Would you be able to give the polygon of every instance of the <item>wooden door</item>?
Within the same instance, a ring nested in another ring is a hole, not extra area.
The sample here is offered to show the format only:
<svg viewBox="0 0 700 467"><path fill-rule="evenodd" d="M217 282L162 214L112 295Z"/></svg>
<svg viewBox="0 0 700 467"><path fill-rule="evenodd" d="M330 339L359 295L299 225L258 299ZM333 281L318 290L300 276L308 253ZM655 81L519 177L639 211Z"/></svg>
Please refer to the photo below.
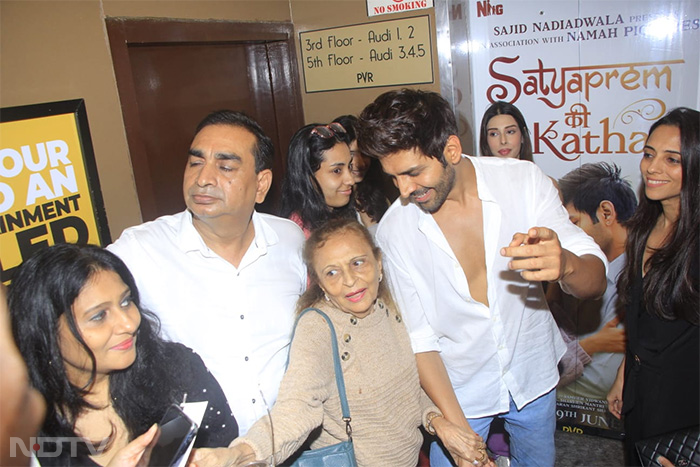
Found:
<svg viewBox="0 0 700 467"><path fill-rule="evenodd" d="M273 167L273 185L265 202L257 207L260 211L277 213L285 167L286 149L293 133L304 124L294 47L293 30L291 23L240 23L220 21L191 21L111 18L106 20L140 206L144 221L183 210L182 179L188 149L197 123L211 111L223 109L241 110L258 121L275 144L275 161Z"/></svg>

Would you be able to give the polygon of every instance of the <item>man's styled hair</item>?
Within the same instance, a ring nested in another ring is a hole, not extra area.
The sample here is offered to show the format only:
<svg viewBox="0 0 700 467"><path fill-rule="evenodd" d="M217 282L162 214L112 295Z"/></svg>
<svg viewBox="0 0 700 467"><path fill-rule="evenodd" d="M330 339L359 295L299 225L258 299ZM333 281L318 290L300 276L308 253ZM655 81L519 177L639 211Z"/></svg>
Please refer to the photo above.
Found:
<svg viewBox="0 0 700 467"><path fill-rule="evenodd" d="M438 93L407 89L382 94L361 112L358 133L358 147L361 152L372 157L379 158L404 150L419 149L425 156L437 159L445 166L447 165L443 152L449 136L458 134L456 119L448 102Z"/></svg>
<svg viewBox="0 0 700 467"><path fill-rule="evenodd" d="M598 163L588 163L570 172L560 179L558 183L562 196L562 201L565 206L572 202L574 208L578 211L587 213L595 225L599 221L596 212L601 202L608 199L614 206L619 223L623 223L632 217L637 205L636 197L630 183L620 177L621 169L617 165L604 162Z"/></svg>
<svg viewBox="0 0 700 467"><path fill-rule="evenodd" d="M264 132L261 126L254 120L245 114L241 112L229 110L218 110L207 115L197 126L195 132L195 137L203 128L213 125L226 125L239 127L247 130L255 136L256 140L256 144L253 150L255 161L255 169L256 173L266 169L271 169L274 155L274 147L271 139Z"/></svg>

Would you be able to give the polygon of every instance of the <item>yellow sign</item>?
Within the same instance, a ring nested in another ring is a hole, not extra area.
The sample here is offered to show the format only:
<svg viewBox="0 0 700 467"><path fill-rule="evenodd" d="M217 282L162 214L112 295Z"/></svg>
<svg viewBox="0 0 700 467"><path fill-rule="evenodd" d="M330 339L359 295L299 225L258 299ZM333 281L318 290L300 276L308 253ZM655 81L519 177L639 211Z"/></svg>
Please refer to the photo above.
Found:
<svg viewBox="0 0 700 467"><path fill-rule="evenodd" d="M328 29L301 32L300 36L305 86L308 93L323 91L428 83L434 81L429 15L411 18L378 22Z"/></svg>
<svg viewBox="0 0 700 467"><path fill-rule="evenodd" d="M37 250L56 243L84 243L101 244L106 232L106 220L98 218L102 205L101 194L91 190L91 186L100 188L96 178L87 128L80 130L76 112L84 109L83 100L64 102L79 107L66 113L7 121L7 115L31 108L37 109L51 104L2 109L2 122L0 126L0 271L3 283L10 280L17 266ZM85 158L84 147L90 148L89 158Z"/></svg>

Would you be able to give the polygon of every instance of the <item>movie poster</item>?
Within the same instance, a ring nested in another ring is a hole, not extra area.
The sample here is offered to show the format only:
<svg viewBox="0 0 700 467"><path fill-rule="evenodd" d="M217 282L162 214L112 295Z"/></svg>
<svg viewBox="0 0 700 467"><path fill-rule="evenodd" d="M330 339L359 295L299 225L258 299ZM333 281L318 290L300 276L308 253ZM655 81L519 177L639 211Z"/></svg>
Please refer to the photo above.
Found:
<svg viewBox="0 0 700 467"><path fill-rule="evenodd" d="M74 243L106 245L110 241L95 164L83 99L0 109L0 270L2 282L9 283L17 267L37 250L58 243Z"/></svg>
<svg viewBox="0 0 700 467"><path fill-rule="evenodd" d="M700 65L700 1L642 1L554 0L537 2L510 0L450 0L449 7L452 74L456 107L460 122L460 132L473 134L477 149L482 114L492 102L502 100L515 104L525 116L531 136L535 163L555 180L585 163L604 161L617 164L636 193L640 185L639 161L650 124L678 105L699 109L698 77ZM573 381L558 390L557 420L560 429L616 437L621 436L622 424L607 412L606 394L622 357L621 353L593 354ZM574 338L574 345L602 329L603 321L596 326L584 328L581 322Z"/></svg>

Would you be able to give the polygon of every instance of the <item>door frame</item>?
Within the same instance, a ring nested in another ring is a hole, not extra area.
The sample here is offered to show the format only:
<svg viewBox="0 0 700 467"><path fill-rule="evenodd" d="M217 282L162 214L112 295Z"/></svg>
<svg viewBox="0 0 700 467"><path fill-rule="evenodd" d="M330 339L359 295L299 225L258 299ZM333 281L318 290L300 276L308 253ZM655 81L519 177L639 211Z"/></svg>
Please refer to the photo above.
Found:
<svg viewBox="0 0 700 467"><path fill-rule="evenodd" d="M274 110L278 132L278 140L274 142L281 164L276 164L275 178L279 184L284 177L286 149L295 131L304 124L293 23L286 22L238 22L230 21L109 17L105 19L125 127L135 185L143 220L156 218L155 188L152 180L139 112L128 49L131 46L155 44L194 43L233 43L266 44L268 53Z"/></svg>

